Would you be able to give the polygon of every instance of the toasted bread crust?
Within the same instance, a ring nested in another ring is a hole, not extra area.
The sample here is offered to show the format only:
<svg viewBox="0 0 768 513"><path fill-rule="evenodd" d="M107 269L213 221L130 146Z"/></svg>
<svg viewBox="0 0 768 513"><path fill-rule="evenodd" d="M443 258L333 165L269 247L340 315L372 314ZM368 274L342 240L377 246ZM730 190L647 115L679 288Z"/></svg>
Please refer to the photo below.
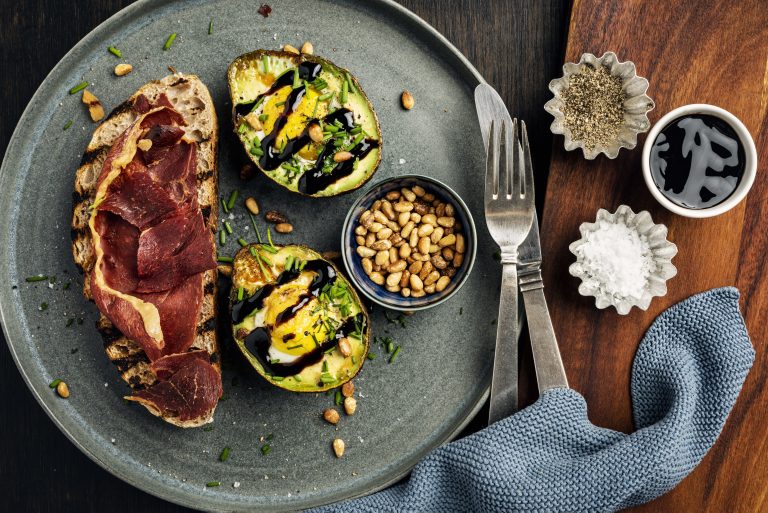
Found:
<svg viewBox="0 0 768 513"><path fill-rule="evenodd" d="M72 251L75 262L84 274L83 295L93 301L90 289L90 275L96 258L89 227L90 208L96 193L96 184L104 161L112 145L140 115L132 109L134 102L140 94L152 101L164 93L188 123L187 135L197 141L197 167L198 199L206 226L215 234L217 230L218 214L217 155L218 137L218 123L213 101L206 87L196 76L177 73L147 84L114 110L96 129L76 173L73 196L72 237ZM156 383L156 378L149 366L149 359L137 343L125 337L102 313L96 325L102 336L107 357L115 364L123 380L134 390L140 390ZM211 362L220 373L220 358L215 328L217 283L217 270L205 271L203 279L203 296L195 340L190 350L203 349L211 355ZM173 417L163 417L166 421L181 427L194 427L212 421L212 417L184 423ZM149 410L156 415L160 412Z"/></svg>

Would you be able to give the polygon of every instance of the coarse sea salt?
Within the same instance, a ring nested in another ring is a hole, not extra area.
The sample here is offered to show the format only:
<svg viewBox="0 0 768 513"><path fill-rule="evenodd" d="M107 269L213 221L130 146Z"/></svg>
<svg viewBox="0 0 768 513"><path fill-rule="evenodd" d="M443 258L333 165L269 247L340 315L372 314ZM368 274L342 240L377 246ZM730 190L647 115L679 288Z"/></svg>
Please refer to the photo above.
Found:
<svg viewBox="0 0 768 513"><path fill-rule="evenodd" d="M623 223L615 223L605 220L598 220L596 229L585 234L584 243L575 250L579 264L585 275L584 284L619 299L628 298L641 298L651 275L656 269L652 251L647 237Z"/></svg>

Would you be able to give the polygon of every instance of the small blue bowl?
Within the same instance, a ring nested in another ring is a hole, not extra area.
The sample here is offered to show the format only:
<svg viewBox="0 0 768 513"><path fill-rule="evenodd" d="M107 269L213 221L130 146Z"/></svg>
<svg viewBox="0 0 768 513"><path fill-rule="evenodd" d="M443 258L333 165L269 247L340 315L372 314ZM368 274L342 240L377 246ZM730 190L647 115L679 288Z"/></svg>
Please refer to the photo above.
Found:
<svg viewBox="0 0 768 513"><path fill-rule="evenodd" d="M350 278L361 293L375 303L389 309L401 311L416 311L433 307L445 301L459 290L472 270L476 254L476 231L473 219L465 203L451 188L437 180L426 176L416 175L405 175L384 180L375 184L352 205L345 219L342 231L341 249L344 263ZM403 296L399 293L391 292L384 287L373 282L366 274L362 267L362 260L356 251L357 245L354 232L359 223L359 218L364 211L370 209L375 201L383 198L388 192L417 185L422 187L437 198L454 206L456 221L461 224L466 246L464 261L450 281L449 285L441 292L436 292L417 298Z"/></svg>

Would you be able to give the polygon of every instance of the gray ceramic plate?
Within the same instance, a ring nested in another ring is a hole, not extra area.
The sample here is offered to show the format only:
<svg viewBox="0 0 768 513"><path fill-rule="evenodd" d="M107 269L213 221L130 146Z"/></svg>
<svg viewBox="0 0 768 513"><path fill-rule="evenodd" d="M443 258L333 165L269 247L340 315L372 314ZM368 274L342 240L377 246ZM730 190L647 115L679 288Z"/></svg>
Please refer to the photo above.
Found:
<svg viewBox="0 0 768 513"><path fill-rule="evenodd" d="M57 65L34 96L12 138L0 172L0 225L4 230L0 272L5 284L0 290L3 326L17 365L41 405L71 440L95 461L124 480L152 494L191 507L215 511L299 509L361 495L382 488L406 474L422 456L457 433L479 409L489 387L499 286L493 246L482 221L478 225L477 267L459 294L440 306L407 319L407 328L388 322L380 309L373 313L375 335L392 337L403 349L394 363L388 364L383 349L373 347L379 358L368 362L356 382L359 392L358 413L333 427L320 420L320 412L332 404L332 396L288 393L270 386L243 364L233 349L224 346L225 400L218 406L214 430L180 430L151 417L142 407L127 405L122 398L128 391L103 353L100 337L95 329L96 308L80 296L81 279L71 260L69 229L73 175L93 128L78 95L68 95L69 88L85 79L109 111L145 82L167 74L167 65L200 76L215 97L221 122L220 184L223 195L243 185L236 174L245 157L231 135L225 78L227 64L243 52L312 40L317 52L354 71L379 113L385 142L383 160L375 180L412 171L436 177L461 194L477 219L482 219L484 158L472 98L479 74L446 40L416 16L389 1L274 0L272 16L265 19L256 12L259 1L144 1L126 8L90 33ZM327 200L301 198L280 189L261 175L247 184L243 193L256 195L263 207L288 211L297 229L279 242L302 242L320 250L338 250L339 233L345 214L358 193ZM111 70L120 60L106 51L114 43L135 70L124 78L115 78ZM72 394L68 400L58 399L47 384L56 377L68 381ZM238 233L250 240L254 237L239 205L232 223ZM415 95L416 107L408 113L399 107L400 92L407 87ZM339 461L331 454L330 441L337 436L347 440L346 454ZM40 273L57 276L56 284L27 283L24 278ZM262 456L260 438L272 434L270 454ZM231 457L223 464L217 459L223 447L231 446ZM170 51L161 50L171 32L179 33ZM224 253L234 253L236 244L232 237ZM214 35L207 35L210 19L214 19ZM221 481L220 487L206 488L209 481Z"/></svg>

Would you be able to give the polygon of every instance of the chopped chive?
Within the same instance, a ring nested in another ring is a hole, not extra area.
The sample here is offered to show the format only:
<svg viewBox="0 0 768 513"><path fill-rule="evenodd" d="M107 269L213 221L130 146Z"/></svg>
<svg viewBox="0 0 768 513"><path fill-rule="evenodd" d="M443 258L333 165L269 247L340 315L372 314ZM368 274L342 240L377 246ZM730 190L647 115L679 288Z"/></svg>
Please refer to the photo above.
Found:
<svg viewBox="0 0 768 513"><path fill-rule="evenodd" d="M63 126L63 130L67 130L72 126L73 122L71 119L66 122L67 123Z"/></svg>
<svg viewBox="0 0 768 513"><path fill-rule="evenodd" d="M267 455L270 452L271 448L269 444L265 444L261 447L261 451L263 455Z"/></svg>
<svg viewBox="0 0 768 513"><path fill-rule="evenodd" d="M347 148L348 151L354 148L364 139L365 135L361 133L359 133L355 138L353 141Z"/></svg>
<svg viewBox="0 0 768 513"><path fill-rule="evenodd" d="M238 128L238 133L241 134L245 133L247 130L247 124L246 122L242 122Z"/></svg>
<svg viewBox="0 0 768 513"><path fill-rule="evenodd" d="M340 101L342 105L346 103L347 101L349 84L346 78L342 84L342 88L340 96Z"/></svg>
<svg viewBox="0 0 768 513"><path fill-rule="evenodd" d="M268 252L272 254L276 254L278 251L278 249L276 247L263 245L261 249Z"/></svg>
<svg viewBox="0 0 768 513"><path fill-rule="evenodd" d="M267 238L270 246L273 247L274 247L271 236L271 231L269 227L267 230Z"/></svg>
<svg viewBox="0 0 768 513"><path fill-rule="evenodd" d="M354 355L351 355L350 357L353 365L357 364L356 359Z"/></svg>
<svg viewBox="0 0 768 513"><path fill-rule="evenodd" d="M262 274L265 279L267 275L266 270L263 265L261 256L260 255L255 249L254 247L250 247L250 252L253 257L256 258L258 264Z"/></svg>
<svg viewBox="0 0 768 513"><path fill-rule="evenodd" d="M376 358L376 354L374 353L369 352L366 357L369 360L374 360Z"/></svg>
<svg viewBox="0 0 768 513"><path fill-rule="evenodd" d="M228 460L230 455L231 450L230 447L224 447L220 454L219 459L222 463Z"/></svg>
<svg viewBox="0 0 768 513"><path fill-rule="evenodd" d="M321 382L325 384L328 384L336 382L336 379L331 376L327 375L321 375Z"/></svg>
<svg viewBox="0 0 768 513"><path fill-rule="evenodd" d="M214 430L214 426L213 425L209 425L205 427L204 426L203 431L208 432L210 432Z"/></svg>
<svg viewBox="0 0 768 513"><path fill-rule="evenodd" d="M233 258L232 257L222 256L218 256L217 259L218 262L223 263L231 263L233 262Z"/></svg>
<svg viewBox="0 0 768 513"><path fill-rule="evenodd" d="M120 50L113 46L109 46L108 49L108 51L117 57L120 58L122 57L122 54Z"/></svg>
<svg viewBox="0 0 768 513"><path fill-rule="evenodd" d="M214 30L214 23L213 18L211 18L209 23L208 30L208 35L212 35Z"/></svg>
<svg viewBox="0 0 768 513"><path fill-rule="evenodd" d="M336 390L335 395L334 402L337 406L341 405L343 401L341 392L338 390Z"/></svg>
<svg viewBox="0 0 768 513"><path fill-rule="evenodd" d="M39 274L41 275L31 276L26 278L25 281L28 282L36 282L48 280L49 277L46 275Z"/></svg>
<svg viewBox="0 0 768 513"><path fill-rule="evenodd" d="M326 360L324 360L322 364L322 371L323 373L327 373L328 371L328 364Z"/></svg>
<svg viewBox="0 0 768 513"><path fill-rule="evenodd" d="M237 240L239 244L243 247L247 246L249 244L242 238L238 238Z"/></svg>
<svg viewBox="0 0 768 513"><path fill-rule="evenodd" d="M319 104L319 100L316 100L311 117L311 118L315 119L317 115L317 112Z"/></svg>
<svg viewBox="0 0 768 513"><path fill-rule="evenodd" d="M394 346L393 342L391 339L387 338L385 342L386 346L386 349L387 353L392 353Z"/></svg>
<svg viewBox="0 0 768 513"><path fill-rule="evenodd" d="M273 265L271 261L263 256L263 255L259 253L258 256L259 259L269 266L272 267Z"/></svg>
<svg viewBox="0 0 768 513"><path fill-rule="evenodd" d="M66 324L66 327L70 327L74 324L75 320L74 318L69 318Z"/></svg>
<svg viewBox="0 0 768 513"><path fill-rule="evenodd" d="M325 101L331 99L334 95L334 93L333 92L329 92L318 97L318 101Z"/></svg>
<svg viewBox="0 0 768 513"><path fill-rule="evenodd" d="M296 349L301 348L304 346L300 344L296 345L287 347L288 350L292 350Z"/></svg>
<svg viewBox="0 0 768 513"><path fill-rule="evenodd" d="M224 246L226 243L226 231L222 230L219 233L219 241L221 246Z"/></svg>
<svg viewBox="0 0 768 513"><path fill-rule="evenodd" d="M222 197L221 201L223 209L225 213L228 213L229 211L227 204L227 202Z"/></svg>
<svg viewBox="0 0 768 513"><path fill-rule="evenodd" d="M206 482L206 487L217 487L221 485L221 482L217 481L212 481L207 483Z"/></svg>
<svg viewBox="0 0 768 513"><path fill-rule="evenodd" d="M285 260L284 265L284 269L287 270L291 270L294 261L294 257L293 255L289 255Z"/></svg>
<svg viewBox="0 0 768 513"><path fill-rule="evenodd" d="M232 228L229 222L228 221L224 221L224 226L227 233L228 234L232 234Z"/></svg>
<svg viewBox="0 0 768 513"><path fill-rule="evenodd" d="M280 376L272 376L272 380L278 382L280 382L284 380L284 377ZM279 363L279 360L273 360L272 363Z"/></svg>
<svg viewBox="0 0 768 513"><path fill-rule="evenodd" d="M301 382L302 380L301 376L300 375L296 375L292 377L294 378L293 379L297 381L297 382Z"/></svg>
<svg viewBox="0 0 768 513"><path fill-rule="evenodd" d="M236 190L233 190L228 200L227 204L227 208L230 210L234 209L235 203L239 194L239 189L234 189Z"/></svg>
<svg viewBox="0 0 768 513"><path fill-rule="evenodd" d="M47 302L42 302L39 307L39 308L40 311L44 311L48 309L48 305L49 306Z"/></svg>
<svg viewBox="0 0 768 513"><path fill-rule="evenodd" d="M238 301L242 301L244 296L244 291L243 287L239 287L238 290L237 295Z"/></svg>
<svg viewBox="0 0 768 513"><path fill-rule="evenodd" d="M314 341L316 347L320 347L320 344L317 339L314 333L311 333L311 338L313 339L313 343Z"/></svg>
<svg viewBox="0 0 768 513"><path fill-rule="evenodd" d="M275 106L278 107L284 106L286 103L286 101L283 101L275 103Z"/></svg>
<svg viewBox="0 0 768 513"><path fill-rule="evenodd" d="M329 354L333 352L336 348L336 346L333 346L328 349L324 351L324 354Z"/></svg>
<svg viewBox="0 0 768 513"><path fill-rule="evenodd" d="M75 94L89 86L89 84L87 81L83 81L69 90L69 95Z"/></svg>
<svg viewBox="0 0 768 513"><path fill-rule="evenodd" d="M265 122L269 117L269 115L267 114L260 114L258 118L261 122Z"/></svg>
<svg viewBox="0 0 768 513"><path fill-rule="evenodd" d="M339 131L339 128L334 125L327 125L323 128L325 132L336 133Z"/></svg>
<svg viewBox="0 0 768 513"><path fill-rule="evenodd" d="M389 362L390 364L394 362L395 359L399 353L401 349L401 347L399 344L390 357Z"/></svg>
<svg viewBox="0 0 768 513"><path fill-rule="evenodd" d="M362 126L360 125L356 125L356 126L352 128L349 132L351 134L359 134L361 131L362 133Z"/></svg>
<svg viewBox="0 0 768 513"><path fill-rule="evenodd" d="M352 79L349 74L345 74L346 80L347 84L348 82L349 91L356 95L357 92L356 87L355 87Z"/></svg>
<svg viewBox="0 0 768 513"><path fill-rule="evenodd" d="M263 54L262 59L263 73L266 74L269 72L269 67L268 56Z"/></svg>
<svg viewBox="0 0 768 513"><path fill-rule="evenodd" d="M54 379L49 385L50 388L55 388L59 385L58 384L62 382L62 380L60 379Z"/></svg>
<svg viewBox="0 0 768 513"><path fill-rule="evenodd" d="M265 97L262 96L255 102L250 112L252 112L256 111L258 107L262 104L265 98Z"/></svg>
<svg viewBox="0 0 768 513"><path fill-rule="evenodd" d="M293 82L292 86L294 90L300 87L301 83L299 76L298 68L294 68L293 75Z"/></svg>
<svg viewBox="0 0 768 513"><path fill-rule="evenodd" d="M177 33L175 32L171 34L170 34L165 43L163 47L163 51L169 50L172 45L176 37Z"/></svg>

